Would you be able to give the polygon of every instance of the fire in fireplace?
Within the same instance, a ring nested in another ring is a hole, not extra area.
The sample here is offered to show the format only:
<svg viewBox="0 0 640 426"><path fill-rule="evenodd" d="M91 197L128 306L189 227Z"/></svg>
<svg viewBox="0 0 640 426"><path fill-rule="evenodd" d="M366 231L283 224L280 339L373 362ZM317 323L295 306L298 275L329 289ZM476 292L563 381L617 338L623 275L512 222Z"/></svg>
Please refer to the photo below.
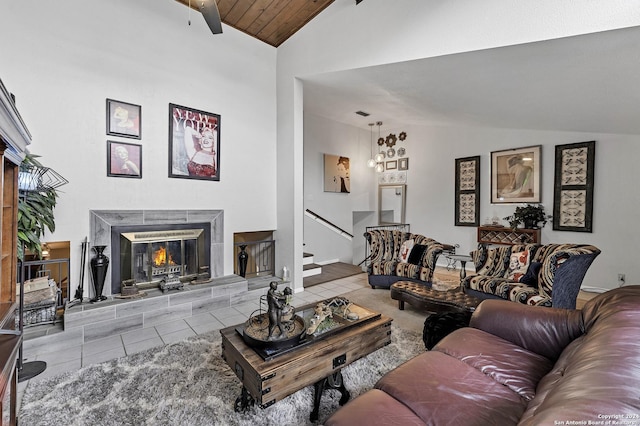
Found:
<svg viewBox="0 0 640 426"><path fill-rule="evenodd" d="M174 226L155 226L150 229L139 227L133 230L127 229L111 229L119 235L119 265L114 265L114 274L117 266L119 274L112 283L112 290L114 294L121 291L121 282L133 279L138 286L142 288L156 287L162 282L190 281L196 278L202 269L208 269L210 238L207 223L200 226L189 224L179 229Z"/></svg>

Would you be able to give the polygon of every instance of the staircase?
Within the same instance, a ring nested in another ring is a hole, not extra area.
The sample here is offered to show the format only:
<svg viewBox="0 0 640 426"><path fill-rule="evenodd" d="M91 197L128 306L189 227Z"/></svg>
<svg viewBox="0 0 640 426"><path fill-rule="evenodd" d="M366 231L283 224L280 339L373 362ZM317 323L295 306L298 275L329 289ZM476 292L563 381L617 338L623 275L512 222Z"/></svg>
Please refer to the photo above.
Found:
<svg viewBox="0 0 640 426"><path fill-rule="evenodd" d="M314 258L313 254L307 253L303 253L303 278L321 274L322 272L322 267L319 265L314 263Z"/></svg>

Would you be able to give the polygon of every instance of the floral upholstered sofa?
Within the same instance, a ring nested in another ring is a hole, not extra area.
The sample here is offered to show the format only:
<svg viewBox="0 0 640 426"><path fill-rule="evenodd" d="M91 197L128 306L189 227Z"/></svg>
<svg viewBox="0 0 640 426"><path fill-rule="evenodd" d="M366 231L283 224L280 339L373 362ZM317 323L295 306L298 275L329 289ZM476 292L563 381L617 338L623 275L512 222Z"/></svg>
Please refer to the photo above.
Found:
<svg viewBox="0 0 640 426"><path fill-rule="evenodd" d="M395 282L401 280L419 282L430 286L438 257L443 251L443 244L423 235L396 230L371 230L364 233L369 246L370 254L367 270L368 274L368 281L372 288L389 288Z"/></svg>
<svg viewBox="0 0 640 426"><path fill-rule="evenodd" d="M470 253L475 264L476 274L467 276L461 283L465 293L484 299L490 298L503 299L530 305L575 309L577 297L584 277L591 264L600 253L599 249L591 245L569 244L553 244L541 245L537 244L502 246L489 248L481 244L478 249Z"/></svg>

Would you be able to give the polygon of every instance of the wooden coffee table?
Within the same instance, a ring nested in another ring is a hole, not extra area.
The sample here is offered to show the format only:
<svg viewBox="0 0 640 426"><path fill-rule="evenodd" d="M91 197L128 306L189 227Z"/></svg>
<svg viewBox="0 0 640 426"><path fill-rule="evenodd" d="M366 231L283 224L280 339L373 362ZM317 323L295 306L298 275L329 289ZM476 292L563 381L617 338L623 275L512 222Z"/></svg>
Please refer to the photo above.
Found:
<svg viewBox="0 0 640 426"><path fill-rule="evenodd" d="M350 311L359 314L359 320L351 322L347 321L336 329L305 340L297 347L284 350L281 354L266 354L247 345L241 335L243 324L220 330L222 338L222 355L226 362L243 384L242 391L235 404L236 411L242 411L255 403L264 408L309 385L315 385L314 407L310 417L312 422L318 419L318 409L323 389L331 387L341 391L340 406L348 401L349 396L342 379L341 369L353 362L389 344L391 340L391 325L392 319L357 305L352 305ZM307 312L317 304L313 304L295 310Z"/></svg>

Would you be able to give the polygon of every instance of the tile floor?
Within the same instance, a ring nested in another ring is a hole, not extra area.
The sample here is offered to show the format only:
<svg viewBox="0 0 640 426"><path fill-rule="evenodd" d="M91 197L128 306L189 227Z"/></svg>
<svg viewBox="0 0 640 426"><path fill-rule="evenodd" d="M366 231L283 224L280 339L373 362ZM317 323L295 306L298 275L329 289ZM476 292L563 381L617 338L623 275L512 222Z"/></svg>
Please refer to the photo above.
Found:
<svg viewBox="0 0 640 426"><path fill-rule="evenodd" d="M48 336L41 330L35 330L25 333L24 361L45 361L48 365L44 372L33 378L18 384L18 406L26 388L30 383L89 365L103 362L171 343L193 336L205 333L243 322L259 307L259 300L254 302L246 302L208 313L160 324L145 329L112 336L80 345L69 343L77 341L73 333L63 332L58 329L49 327ZM367 282L367 277L365 273L305 288L305 291L294 295L294 305L303 305L330 298L369 286Z"/></svg>

